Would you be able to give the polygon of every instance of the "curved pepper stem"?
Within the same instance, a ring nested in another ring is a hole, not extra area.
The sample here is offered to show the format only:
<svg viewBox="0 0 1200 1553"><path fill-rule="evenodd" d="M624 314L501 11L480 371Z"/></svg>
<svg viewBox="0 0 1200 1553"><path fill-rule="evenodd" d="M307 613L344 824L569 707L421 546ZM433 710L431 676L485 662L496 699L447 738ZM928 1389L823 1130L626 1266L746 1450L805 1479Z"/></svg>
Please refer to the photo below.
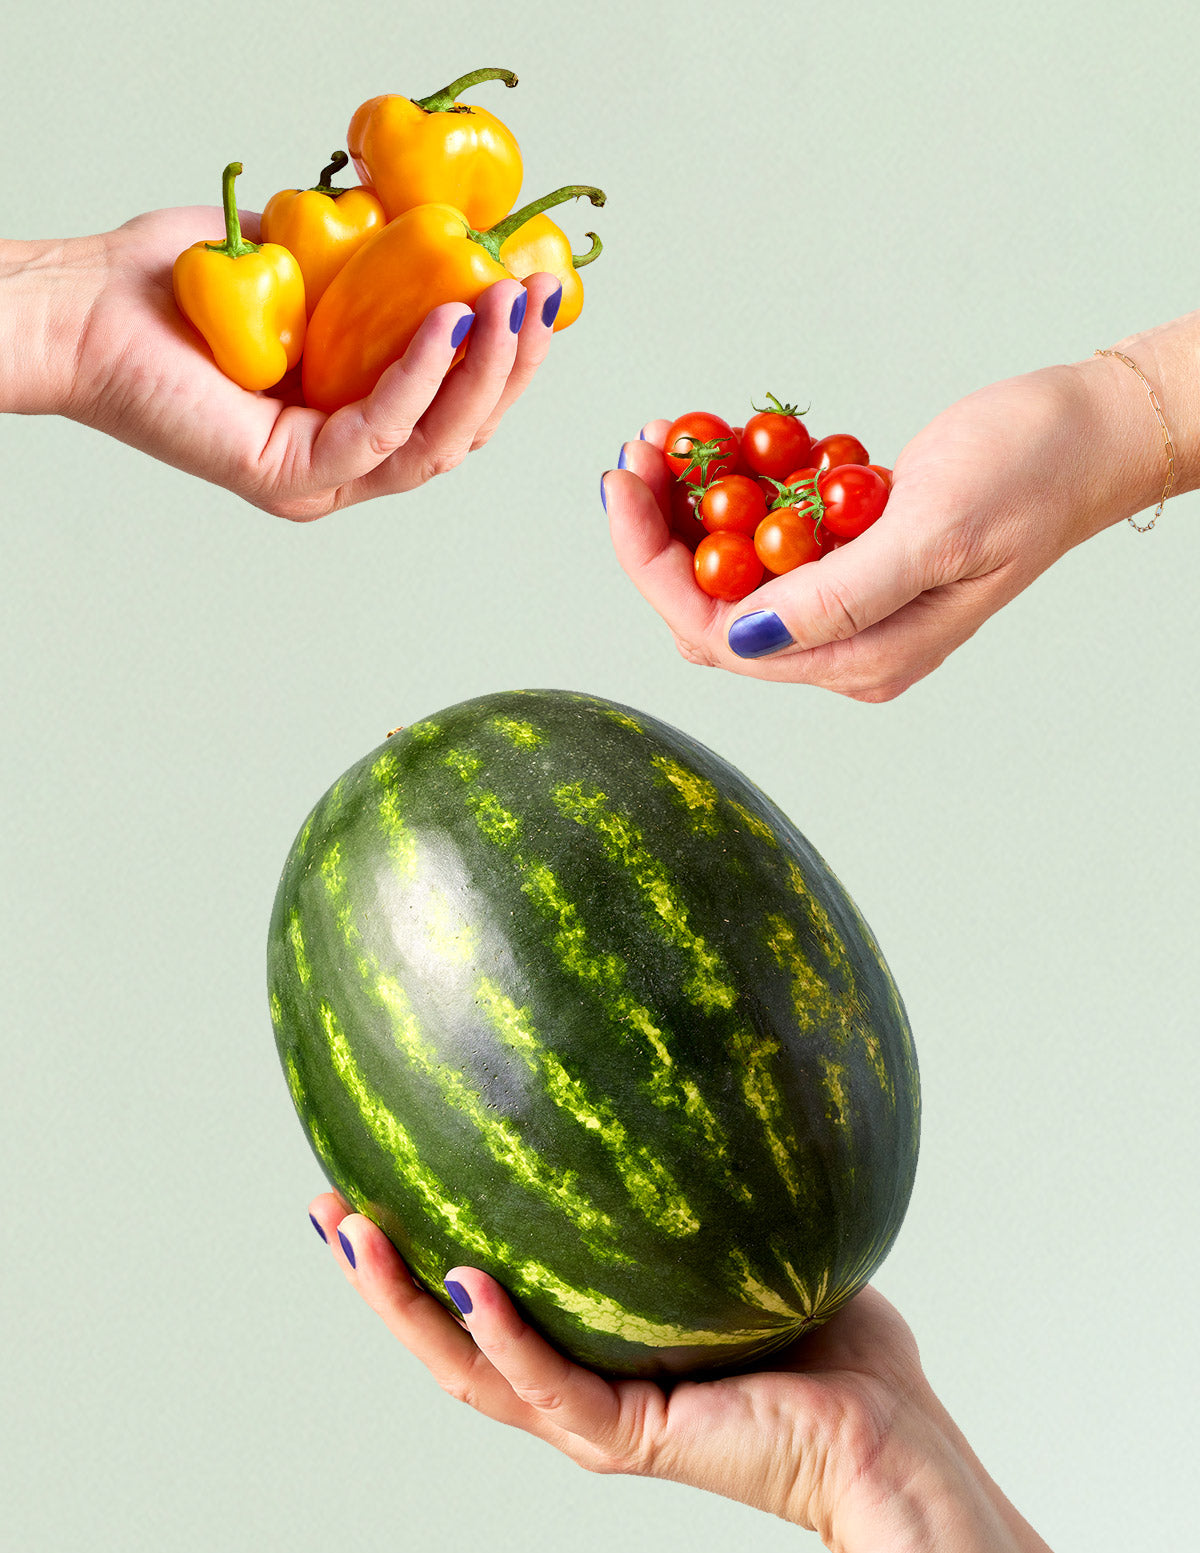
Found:
<svg viewBox="0 0 1200 1553"><path fill-rule="evenodd" d="M533 217L570 199L587 197L594 206L603 206L606 202L606 194L600 189L589 186L565 186L516 210L488 230L481 232L468 227L468 236L479 243L499 262L499 251L502 244Z"/></svg>
<svg viewBox="0 0 1200 1553"><path fill-rule="evenodd" d="M444 88L423 99L414 100L414 105L428 113L455 111L471 111L466 105L455 110L456 98L460 93L486 81L502 80L507 87L512 88L518 84L518 77L511 71L499 68L483 68L462 76Z"/></svg>
<svg viewBox="0 0 1200 1553"><path fill-rule="evenodd" d="M209 243L204 246L213 251L224 252L234 258L259 251L259 245L250 242L244 238L241 232L234 189L235 179L244 171L241 162L232 162L223 171L223 201L226 231L226 237L224 243Z"/></svg>
<svg viewBox="0 0 1200 1553"><path fill-rule="evenodd" d="M576 270L594 261L603 250L603 245L597 234L589 231L583 235L591 240L591 248L584 254L578 256L572 253L571 258L573 266Z"/></svg>
<svg viewBox="0 0 1200 1553"><path fill-rule="evenodd" d="M335 188L332 183L332 179L347 165L349 159L346 152L339 149L331 153L331 159L328 165L324 167L319 176L318 184L312 187L311 192L321 192L335 198L340 194L348 191L342 188Z"/></svg>

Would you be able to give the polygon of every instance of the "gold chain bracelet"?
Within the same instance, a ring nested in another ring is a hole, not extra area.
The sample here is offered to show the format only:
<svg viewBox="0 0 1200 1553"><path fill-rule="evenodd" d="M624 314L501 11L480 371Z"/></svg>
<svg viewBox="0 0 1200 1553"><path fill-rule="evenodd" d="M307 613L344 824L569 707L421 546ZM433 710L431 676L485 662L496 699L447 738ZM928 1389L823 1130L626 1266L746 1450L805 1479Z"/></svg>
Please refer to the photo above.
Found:
<svg viewBox="0 0 1200 1553"><path fill-rule="evenodd" d="M1139 525L1131 515L1127 521L1138 533L1146 533L1153 529L1161 514L1166 501L1172 493L1175 477L1175 458L1173 442L1157 394L1136 363L1123 353L1114 349L1098 349L1093 353L1097 356L1111 356L1122 362L1134 372L1144 385L1161 429L1167 458L1167 479L1157 506L1149 522L1144 525Z"/></svg>

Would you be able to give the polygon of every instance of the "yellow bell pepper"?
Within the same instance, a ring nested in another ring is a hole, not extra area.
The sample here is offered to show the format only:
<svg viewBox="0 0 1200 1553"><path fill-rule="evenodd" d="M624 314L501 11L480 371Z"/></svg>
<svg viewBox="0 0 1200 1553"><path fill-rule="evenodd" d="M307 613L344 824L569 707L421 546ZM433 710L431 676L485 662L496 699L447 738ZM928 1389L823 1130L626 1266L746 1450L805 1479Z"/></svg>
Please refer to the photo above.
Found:
<svg viewBox="0 0 1200 1553"><path fill-rule="evenodd" d="M381 203L370 189L361 187L334 187L331 179L348 163L347 153L338 149L320 175L318 185L304 190L286 189L272 196L263 209L261 229L264 242L276 243L288 249L296 259L303 275L307 313L310 317L329 282L357 248L386 223Z"/></svg>
<svg viewBox="0 0 1200 1553"><path fill-rule="evenodd" d="M523 280L537 272L553 273L563 287L560 307L553 326L555 332L565 328L577 319L583 306L584 288L577 271L598 257L603 246L597 234L590 232L584 234L593 241L586 255L572 255L569 238L546 214L538 214L530 219L501 245L500 259L514 278Z"/></svg>
<svg viewBox="0 0 1200 1553"><path fill-rule="evenodd" d="M303 276L294 256L278 244L252 244L242 237L234 192L234 181L242 171L242 164L233 162L224 169L223 198L226 229L225 243L198 242L179 254L172 271L174 295L181 311L208 343L218 367L241 387L256 391L271 387L299 362L304 344L306 320Z"/></svg>
<svg viewBox="0 0 1200 1553"><path fill-rule="evenodd" d="M593 205L603 205L606 197L601 189L570 185L529 204L484 232L472 228L461 211L441 202L419 206L394 219L362 247L330 283L309 324L303 369L304 396L309 406L328 412L368 395L386 368L404 353L424 318L437 306L456 301L474 307L483 291L498 281L512 277L501 256L504 243L541 212L571 198L588 197Z"/></svg>
<svg viewBox="0 0 1200 1553"><path fill-rule="evenodd" d="M376 192L390 221L416 206L444 202L461 211L471 226L483 230L501 220L512 208L520 191L523 173L520 150L513 135L501 121L482 108L457 102L455 94L488 80L499 79L514 88L518 78L508 70L484 68L459 78L441 91L418 101L395 95L378 96L363 103L351 118L346 141L359 178Z"/></svg>

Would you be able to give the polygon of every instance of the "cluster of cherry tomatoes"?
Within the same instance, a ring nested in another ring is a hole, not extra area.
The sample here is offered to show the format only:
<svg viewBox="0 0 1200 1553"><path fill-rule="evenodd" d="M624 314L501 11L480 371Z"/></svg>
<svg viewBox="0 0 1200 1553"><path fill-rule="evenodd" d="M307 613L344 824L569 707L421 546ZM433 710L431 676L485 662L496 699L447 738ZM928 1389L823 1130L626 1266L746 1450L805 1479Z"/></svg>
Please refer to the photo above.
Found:
<svg viewBox="0 0 1200 1553"><path fill-rule="evenodd" d="M735 428L714 413L694 412L677 418L669 429L663 450L673 476L670 530L693 551L697 584L711 597L734 602L747 596L767 577L789 572L864 532L884 511L892 483L891 470L871 463L865 446L851 434L834 434L814 441L795 409L768 394L769 408L755 411L744 427Z"/></svg>

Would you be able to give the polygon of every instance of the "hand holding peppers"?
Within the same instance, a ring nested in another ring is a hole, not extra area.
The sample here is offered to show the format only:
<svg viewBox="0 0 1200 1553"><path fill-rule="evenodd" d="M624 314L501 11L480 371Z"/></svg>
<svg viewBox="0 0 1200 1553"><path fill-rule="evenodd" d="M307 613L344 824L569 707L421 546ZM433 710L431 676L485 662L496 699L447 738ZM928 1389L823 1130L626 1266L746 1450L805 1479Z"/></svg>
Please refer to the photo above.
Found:
<svg viewBox="0 0 1200 1553"><path fill-rule="evenodd" d="M221 371L245 389L262 390L271 387L299 362L304 342L306 320L304 282L296 259L284 248L272 243L256 244L246 241L241 233L234 191L235 178L243 171L241 163L230 163L223 173L223 198L227 237L223 243L199 242L184 250L173 266L173 287L180 310L205 338Z"/></svg>

